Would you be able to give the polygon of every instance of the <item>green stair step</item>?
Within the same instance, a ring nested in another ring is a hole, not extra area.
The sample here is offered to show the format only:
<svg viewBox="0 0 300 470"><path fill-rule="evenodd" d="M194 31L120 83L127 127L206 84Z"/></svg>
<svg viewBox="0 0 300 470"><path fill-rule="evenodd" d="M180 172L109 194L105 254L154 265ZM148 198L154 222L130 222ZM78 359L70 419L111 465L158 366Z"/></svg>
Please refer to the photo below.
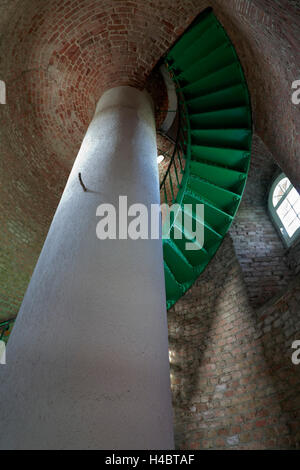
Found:
<svg viewBox="0 0 300 470"><path fill-rule="evenodd" d="M204 228L204 241L203 245L208 252L217 242L223 238L223 235L218 231L214 221L211 225L205 216L203 221L196 216L195 210L188 208L184 209L184 222L186 227L187 223L192 225L187 226L193 226L193 232L197 228Z"/></svg>
<svg viewBox="0 0 300 470"><path fill-rule="evenodd" d="M182 231L182 237L178 239L174 238L174 229L182 230L182 226L175 224L171 231L171 237L174 242L183 254L192 267L196 268L200 266L205 267L210 260L211 254L207 251L205 247L200 248L200 246L198 250L188 250L186 246L187 243L191 243L191 239L189 236L185 236L185 233L187 233L187 230Z"/></svg>
<svg viewBox="0 0 300 470"><path fill-rule="evenodd" d="M248 169L250 154L248 150L242 150L227 148L212 147L196 145L192 145L191 150L192 159L199 162L210 163L218 165L243 172L246 172Z"/></svg>
<svg viewBox="0 0 300 470"><path fill-rule="evenodd" d="M233 216L236 211L240 201L240 196L239 196L232 192L216 185L200 177L191 174L188 181L188 186L192 191L197 192L202 195L205 195L205 199L211 202L215 206L224 212L231 216Z"/></svg>
<svg viewBox="0 0 300 470"><path fill-rule="evenodd" d="M230 107L238 107L247 105L248 101L247 96L245 93L245 88L244 84L239 84L231 87L226 88L210 94L198 97L195 97L187 101L188 110L192 113L212 111Z"/></svg>
<svg viewBox="0 0 300 470"><path fill-rule="evenodd" d="M244 83L244 77L240 65L236 63L234 63L219 69L199 80L181 88L181 90L187 99L191 99L195 96L201 96L218 91L227 87L235 85L239 83Z"/></svg>
<svg viewBox="0 0 300 470"><path fill-rule="evenodd" d="M192 64L196 61L202 60L217 49L222 46L228 41L223 29L219 24L215 23L203 32L197 39L194 43L187 47L183 54L175 57L175 70L178 74L179 72L188 70Z"/></svg>
<svg viewBox="0 0 300 470"><path fill-rule="evenodd" d="M204 214L205 220L210 226L215 228L216 232L217 232L223 236L225 235L232 221L232 217L215 206L211 202L207 200L197 192L187 189L184 195L183 202L185 204L191 204L194 209L196 204L204 204Z"/></svg>
<svg viewBox="0 0 300 470"><path fill-rule="evenodd" d="M223 67L227 66L235 62L235 53L232 47L228 44L224 44L210 53L204 58L201 58L192 62L190 67L179 73L177 75L178 80L182 87L188 84L199 81L199 79L208 75Z"/></svg>
<svg viewBox="0 0 300 470"><path fill-rule="evenodd" d="M232 149L248 150L251 145L251 138L252 134L250 129L205 129L199 130L191 130L192 140L192 144L197 145L215 147L231 148Z"/></svg>
<svg viewBox="0 0 300 470"><path fill-rule="evenodd" d="M229 128L250 128L251 124L251 116L249 108L250 107L245 106L241 107L237 107L219 110L209 112L197 113L192 113L189 115L191 128L194 130L199 129L215 129L219 128L223 129L228 127Z"/></svg>
<svg viewBox="0 0 300 470"><path fill-rule="evenodd" d="M168 60L176 61L180 57L185 54L186 49L190 46L209 28L216 23L216 18L212 13L208 13L199 21L197 25L195 25L180 38L175 44L172 49L168 54Z"/></svg>
<svg viewBox="0 0 300 470"><path fill-rule="evenodd" d="M173 240L169 239L163 241L163 247L164 259L174 276L178 283L184 283L192 279L195 273L193 268L183 254L176 245Z"/></svg>
<svg viewBox="0 0 300 470"><path fill-rule="evenodd" d="M166 62L169 67L178 92L178 96L184 117L184 143L186 159L183 180L176 200L185 211L176 214L170 229L170 239L163 239L167 298L167 307L170 308L189 288L206 267L222 242L238 209L244 189L249 168L252 130L252 121L250 100L244 75L234 48L224 30L211 11L199 17L176 43L166 57ZM191 233L201 229L200 235L205 237L199 241L193 241ZM197 204L204 204L204 218L197 210ZM191 246L197 250L188 249L187 244Z"/></svg>
<svg viewBox="0 0 300 470"><path fill-rule="evenodd" d="M182 296L184 292L183 288L176 280L166 262L164 262L165 285L166 287L166 296L168 300L175 299L177 299L176 300Z"/></svg>
<svg viewBox="0 0 300 470"><path fill-rule="evenodd" d="M218 242L222 239L222 235L216 231L213 227L208 224L206 220L201 220L196 217L191 211L185 209L184 213L184 217L181 222L177 218L172 229L172 238L177 244L177 239L175 235L176 231L181 232L181 236L183 236L186 243L193 244L193 248L185 246L185 255L191 264L190 257L189 259L186 252L191 251L194 253L201 250L201 248L204 248L206 252L210 252ZM198 241L194 236L195 231L199 234L199 238L202 237L202 240Z"/></svg>
<svg viewBox="0 0 300 470"><path fill-rule="evenodd" d="M190 170L193 175L202 177L212 183L229 190L236 194L241 195L243 191L246 179L246 175L243 173L225 168L216 166L201 162L195 161L190 161Z"/></svg>

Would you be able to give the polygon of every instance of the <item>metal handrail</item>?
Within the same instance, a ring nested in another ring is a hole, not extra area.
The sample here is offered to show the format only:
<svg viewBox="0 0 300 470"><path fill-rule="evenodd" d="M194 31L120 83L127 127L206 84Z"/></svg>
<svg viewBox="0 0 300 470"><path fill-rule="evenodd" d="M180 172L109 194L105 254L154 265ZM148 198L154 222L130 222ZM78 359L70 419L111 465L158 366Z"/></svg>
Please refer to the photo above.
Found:
<svg viewBox="0 0 300 470"><path fill-rule="evenodd" d="M176 152L178 148L179 139L180 135L181 125L181 113L180 106L178 106L178 126L176 138L175 142L174 147L173 153L169 164L163 179L160 185L160 189L162 189L163 185L164 185L168 175L170 171L172 166L175 159Z"/></svg>
<svg viewBox="0 0 300 470"><path fill-rule="evenodd" d="M189 163L191 156L190 154L191 138L189 116L187 106L179 84L177 78L170 67L166 63L171 77L174 83L178 99L178 128L172 156L163 178L160 185L160 191L164 193L165 202L169 204L169 199L167 192L167 182L169 186L169 191L171 194L172 203L177 203L181 204L183 197L189 172ZM174 197L174 191L173 184L177 182L178 191ZM179 170L182 175L181 179L179 179L178 170ZM174 166L174 173L172 178L171 171ZM178 157L178 168L176 165L176 157Z"/></svg>
<svg viewBox="0 0 300 470"><path fill-rule="evenodd" d="M2 340L4 336L6 331L9 330L11 324L15 321L16 317L13 318L8 320L7 320L3 322L0 322L0 340Z"/></svg>
<svg viewBox="0 0 300 470"><path fill-rule="evenodd" d="M162 190L164 191L165 201L169 206L169 200L166 186L168 181L170 188L172 203L178 204L178 210L182 203L186 189L190 171L191 149L191 136L190 123L188 111L184 96L183 95L176 77L169 68L171 77L175 84L175 87L178 99L178 107L179 115L177 136L174 151L172 157L160 186L162 194ZM168 233L163 233L164 238L168 238L175 222L177 213L177 211L171 223L168 227ZM175 161L177 154L179 161L180 171L182 175L180 182L179 179ZM173 183L177 180L178 192L174 198L174 192ZM175 169L175 174L172 179L171 171L173 164Z"/></svg>

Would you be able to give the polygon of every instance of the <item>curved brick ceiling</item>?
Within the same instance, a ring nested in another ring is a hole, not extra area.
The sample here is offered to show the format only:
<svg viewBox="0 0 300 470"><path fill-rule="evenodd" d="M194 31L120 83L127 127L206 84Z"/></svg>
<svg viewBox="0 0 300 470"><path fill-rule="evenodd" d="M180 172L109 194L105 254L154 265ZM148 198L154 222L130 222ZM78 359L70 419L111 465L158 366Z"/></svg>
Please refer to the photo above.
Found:
<svg viewBox="0 0 300 470"><path fill-rule="evenodd" d="M23 0L11 3L9 18L3 28L1 40L1 74L7 83L9 96L8 119L11 123L7 138L13 141L14 150L20 149L25 141L30 148L27 152L57 157L68 169L73 161L95 107L95 103L106 88L123 84L135 86L142 88L148 75L156 63L199 12L209 5L214 6L216 11L236 46L246 71L254 106L254 116L257 129L270 147L275 139L279 153L290 147L291 155L286 156L286 168L290 170L296 155L295 145L292 141L296 131L292 105L286 103L290 96L291 82L297 78L297 34L299 30L288 20L296 15L292 6L283 9L285 1L255 0L250 2L246 0L217 0L210 2L202 0L168 0L162 1L126 0ZM281 130L287 131L279 142L278 130L279 122L273 124L270 115L279 112L278 120L284 119ZM5 12L10 2L2 1ZM291 128L286 130L287 117Z"/></svg>
<svg viewBox="0 0 300 470"><path fill-rule="evenodd" d="M4 40L9 45L8 52L3 58L3 66L9 94L9 117L14 120L13 137L21 147L21 141L31 142L31 152L40 153L41 149L50 156L52 152L68 167L75 157L87 126L94 112L95 104L105 89L120 85L131 85L140 88L144 87L146 78L159 58L163 55L179 33L193 18L199 9L189 1L180 7L174 2L163 2L125 1L97 1L93 0L77 1L54 1L28 0L19 4L9 25Z"/></svg>
<svg viewBox="0 0 300 470"><path fill-rule="evenodd" d="M0 105L0 216L2 256L0 260L2 272L0 297L5 303L0 305L1 316L8 317L16 313L69 172L95 108L95 104L105 89L122 84L143 88L155 64L197 15L208 6L212 6L234 43L246 73L253 104L254 122L257 132L294 183L300 183L299 140L300 130L299 109L291 103L291 83L298 78L299 58L297 54L299 33L299 6L286 0L175 0L38 0L0 0L0 78L7 84L7 105Z"/></svg>

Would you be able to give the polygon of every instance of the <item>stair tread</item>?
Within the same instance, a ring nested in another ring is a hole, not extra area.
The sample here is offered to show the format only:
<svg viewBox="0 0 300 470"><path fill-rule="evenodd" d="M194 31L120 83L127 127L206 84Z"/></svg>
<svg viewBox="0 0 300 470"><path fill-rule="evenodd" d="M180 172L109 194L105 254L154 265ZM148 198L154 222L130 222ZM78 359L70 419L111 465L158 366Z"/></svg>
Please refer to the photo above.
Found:
<svg viewBox="0 0 300 470"><path fill-rule="evenodd" d="M197 245L200 247L195 251L187 250L186 243L191 243L191 234L188 234L186 228L185 231L182 226L175 224L177 226L172 229L182 230L183 237L180 239L173 239L174 243L178 246L178 248L184 255L188 260L195 270L198 271L199 267L203 266L207 264L211 258L210 247L202 246Z"/></svg>
<svg viewBox="0 0 300 470"><path fill-rule="evenodd" d="M233 198L240 198L240 196L233 192L214 183L209 181L204 178L199 176L199 175L194 174L190 174L190 179L196 179L200 182L202 182L206 184L223 193L223 195L225 194Z"/></svg>
<svg viewBox="0 0 300 470"><path fill-rule="evenodd" d="M208 158L193 158L197 149L203 150L201 151L208 150L214 150L214 148L209 147L195 146L191 146L192 150L192 158L191 163L196 163L210 167L217 171L221 170L230 174L238 176L238 175L242 175L240 179L243 179L246 175L246 171L242 171L228 166L228 162L224 161L225 162L216 162L208 160ZM244 155L246 156L244 158L248 160L248 152L243 150L239 151L233 152L234 149L226 149L218 148L215 150L220 151L220 155L228 155L224 152L227 150L229 155L231 150L233 155L235 154L239 156Z"/></svg>
<svg viewBox="0 0 300 470"><path fill-rule="evenodd" d="M198 96L202 96L203 94L210 93L229 86L239 83L244 83L244 78L241 72L240 65L235 62L234 63L218 69L210 74L198 80L191 84L182 87L181 90L187 98L188 97L196 92Z"/></svg>
<svg viewBox="0 0 300 470"><path fill-rule="evenodd" d="M223 187L237 194L241 194L242 190L241 184L245 182L246 174L238 171L220 166L214 165L207 163L191 160L190 165L191 173L199 176L203 174L205 178L219 186Z"/></svg>
<svg viewBox="0 0 300 470"><path fill-rule="evenodd" d="M211 115L223 115L227 113L232 113L234 114L243 111L247 110L248 113L248 106L233 106L235 107L230 107L219 110L205 111L201 112L201 111L189 113L190 117L191 118L198 116L206 116L204 117Z"/></svg>
<svg viewBox="0 0 300 470"><path fill-rule="evenodd" d="M230 128L226 129L191 129L192 145L214 148L225 148L235 150L241 150L245 151L249 150L251 142L251 130L246 128L237 129L235 128Z"/></svg>
<svg viewBox="0 0 300 470"><path fill-rule="evenodd" d="M180 283L184 283L190 280L194 275L194 267L190 264L188 260L181 251L171 239L165 239L163 243L164 253L164 258L168 266L176 280Z"/></svg>
<svg viewBox="0 0 300 470"><path fill-rule="evenodd" d="M230 169L235 171L244 172L248 169L248 164L250 155L248 150L234 149L231 148L215 147L192 144L191 149L192 160L203 163L216 165L223 168Z"/></svg>
<svg viewBox="0 0 300 470"><path fill-rule="evenodd" d="M217 91L200 96L196 96L188 100L187 103L188 109L192 112L198 112L196 111L204 112L208 111L225 109L229 107L240 107L248 104L248 98L245 93L245 89L244 84L237 84Z"/></svg>
<svg viewBox="0 0 300 470"><path fill-rule="evenodd" d="M204 216L206 223L210 226L219 234L223 237L228 230L233 220L233 216L223 211L212 202L205 198L197 191L193 190L189 188L185 192L184 199L183 197L184 204L192 204L192 208L197 204L203 204L204 208Z"/></svg>
<svg viewBox="0 0 300 470"><path fill-rule="evenodd" d="M250 127L251 120L250 111L248 106L237 106L239 107L228 108L220 110L207 111L205 112L190 113L189 117L190 121L191 129L196 130L217 128L220 127L224 129L226 123L229 129L233 127L237 128L242 127L240 128Z"/></svg>
<svg viewBox="0 0 300 470"><path fill-rule="evenodd" d="M177 41L168 55L173 58L182 53L188 45L194 42L194 38L197 38L201 33L201 31L205 31L209 26L216 23L216 19L211 11L205 17L200 20L198 24L193 27L188 31Z"/></svg>
<svg viewBox="0 0 300 470"><path fill-rule="evenodd" d="M230 218L232 221L233 217L233 216L229 214L215 205L213 201L211 201L201 194L189 188L188 187L184 193L196 199L201 203L202 202L206 205L211 207L212 209L221 214L225 217Z"/></svg>
<svg viewBox="0 0 300 470"><path fill-rule="evenodd" d="M176 65L182 70L186 70L189 68L188 64L195 62L195 59L199 60L203 59L209 55L209 54L228 42L227 36L224 34L224 30L217 23L213 23L200 33L199 34L195 41L187 45L185 49L184 54L179 55L176 59Z"/></svg>
<svg viewBox="0 0 300 470"><path fill-rule="evenodd" d="M223 235L217 231L215 227L214 227L205 220L205 217L204 220L198 219L196 215L188 209L187 210L186 208L185 213L191 217L198 223L202 225L208 229L211 232L217 236L215 237L222 238L223 238Z"/></svg>
<svg viewBox="0 0 300 470"><path fill-rule="evenodd" d="M235 55L233 50L228 43L225 43L216 49L215 49L205 56L200 58L192 63L190 67L176 74L179 82L185 81L187 82L185 85L193 83L206 76L211 74L221 67L224 67L231 64L235 63Z"/></svg>
<svg viewBox="0 0 300 470"><path fill-rule="evenodd" d="M166 286L167 298L173 299L177 299L179 294L180 296L184 293L183 288L178 282L175 278L172 272L166 262L164 260L164 267Z"/></svg>

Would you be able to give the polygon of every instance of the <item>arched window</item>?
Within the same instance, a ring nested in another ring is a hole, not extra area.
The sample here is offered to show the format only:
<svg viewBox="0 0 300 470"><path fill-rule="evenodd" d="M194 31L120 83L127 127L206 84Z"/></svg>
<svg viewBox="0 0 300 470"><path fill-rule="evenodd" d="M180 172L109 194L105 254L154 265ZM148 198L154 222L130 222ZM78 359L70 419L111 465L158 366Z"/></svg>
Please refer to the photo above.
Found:
<svg viewBox="0 0 300 470"><path fill-rule="evenodd" d="M285 175L282 172L274 181L270 190L268 203L270 214L283 240L288 248L294 242L296 238L300 236L300 195Z"/></svg>

